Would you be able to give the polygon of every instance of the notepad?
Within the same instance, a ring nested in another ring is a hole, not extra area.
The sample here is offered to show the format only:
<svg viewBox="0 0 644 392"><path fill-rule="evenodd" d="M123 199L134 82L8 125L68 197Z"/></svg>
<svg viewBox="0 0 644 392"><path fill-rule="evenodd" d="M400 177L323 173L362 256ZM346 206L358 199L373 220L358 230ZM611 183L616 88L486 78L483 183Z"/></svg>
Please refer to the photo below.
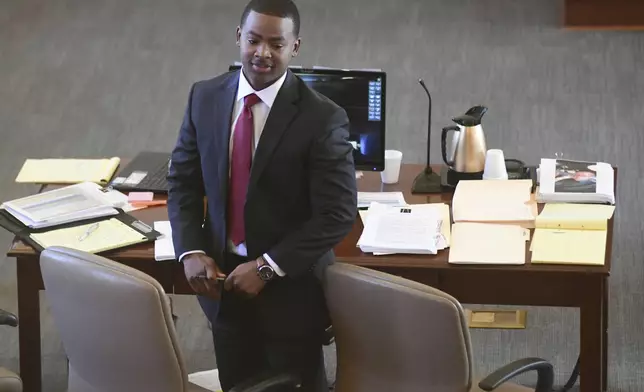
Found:
<svg viewBox="0 0 644 392"><path fill-rule="evenodd" d="M607 230L607 222L612 216L616 206L608 205L576 204L560 203L551 203L545 205L535 222L535 227L539 228L556 229L568 229Z"/></svg>
<svg viewBox="0 0 644 392"><path fill-rule="evenodd" d="M79 250L91 253L97 253L148 241L148 239L141 233L115 218L113 218L95 223L53 230L41 233L34 233L29 236L43 248L54 246L61 246Z"/></svg>
<svg viewBox="0 0 644 392"><path fill-rule="evenodd" d="M568 264L591 265L604 265L605 261L607 238L607 221L612 217L615 207L607 205L573 204L547 204L534 223L536 227L531 244L532 258L532 263L539 264Z"/></svg>
<svg viewBox="0 0 644 392"><path fill-rule="evenodd" d="M108 183L112 177L120 163L120 158L114 157L107 159L27 159L23 165L15 181L19 183L62 184L72 184L86 181L104 185Z"/></svg>

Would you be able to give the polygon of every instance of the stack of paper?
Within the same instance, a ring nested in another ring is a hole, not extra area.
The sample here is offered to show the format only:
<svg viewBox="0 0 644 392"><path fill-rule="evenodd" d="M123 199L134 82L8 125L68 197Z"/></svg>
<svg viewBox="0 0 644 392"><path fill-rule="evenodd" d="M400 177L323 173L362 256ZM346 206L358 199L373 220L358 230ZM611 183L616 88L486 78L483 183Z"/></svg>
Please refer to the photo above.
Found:
<svg viewBox="0 0 644 392"><path fill-rule="evenodd" d="M602 203L615 204L614 185L614 169L610 164L602 162L590 162L554 159L542 159L539 168L539 189L537 195L537 201L542 202Z"/></svg>
<svg viewBox="0 0 644 392"><path fill-rule="evenodd" d="M403 193L401 192L358 192L358 208L368 208L371 204L375 202L380 204L384 204L394 206L402 206L406 205Z"/></svg>
<svg viewBox="0 0 644 392"><path fill-rule="evenodd" d="M364 230L357 244L363 252L379 255L399 253L410 254L436 254L438 250L446 248L449 244L449 215L444 223L444 212L445 208L443 204L412 205L400 207L395 207L373 202L368 211L368 216L363 220Z"/></svg>
<svg viewBox="0 0 644 392"><path fill-rule="evenodd" d="M526 264L526 243L529 239L529 232L526 228L532 227L537 213L537 206L531 195L532 180L470 180L459 182L455 191L452 204L454 223L452 230L452 243L450 248L449 263L462 264Z"/></svg>
<svg viewBox="0 0 644 392"><path fill-rule="evenodd" d="M532 180L468 180L459 182L455 190L452 203L452 210L454 222L468 221L473 222L533 222L537 214L537 205L531 194Z"/></svg>
<svg viewBox="0 0 644 392"><path fill-rule="evenodd" d="M127 196L115 190L104 189L95 183L86 182L6 202L0 206L25 225L33 229L49 227L72 222L118 214L116 208L124 208L128 207Z"/></svg>
<svg viewBox="0 0 644 392"><path fill-rule="evenodd" d="M155 240L154 250L155 260L158 261L175 260L175 256L173 243L172 236L172 231L171 226L169 221L155 221L154 224L154 229L162 234L162 237Z"/></svg>
<svg viewBox="0 0 644 392"><path fill-rule="evenodd" d="M120 163L120 159L117 156L109 159L27 159L23 165L15 181L19 183L62 184L70 184L84 182L92 182L100 184L107 184L110 180Z"/></svg>
<svg viewBox="0 0 644 392"><path fill-rule="evenodd" d="M497 264L520 265L525 264L526 252L526 243L530 237L529 230L517 225L496 224L461 222L454 225L452 229L452 244L449 255L449 263L460 264Z"/></svg>

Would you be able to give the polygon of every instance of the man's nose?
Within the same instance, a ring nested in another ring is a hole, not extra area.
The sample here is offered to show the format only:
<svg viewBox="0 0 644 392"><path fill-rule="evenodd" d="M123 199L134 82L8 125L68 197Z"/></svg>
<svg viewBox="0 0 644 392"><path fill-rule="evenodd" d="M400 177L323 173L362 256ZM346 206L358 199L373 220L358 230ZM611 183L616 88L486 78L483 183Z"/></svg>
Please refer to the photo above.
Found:
<svg viewBox="0 0 644 392"><path fill-rule="evenodd" d="M255 56L263 58L267 58L271 56L270 53L269 47L266 43L261 43L256 47Z"/></svg>

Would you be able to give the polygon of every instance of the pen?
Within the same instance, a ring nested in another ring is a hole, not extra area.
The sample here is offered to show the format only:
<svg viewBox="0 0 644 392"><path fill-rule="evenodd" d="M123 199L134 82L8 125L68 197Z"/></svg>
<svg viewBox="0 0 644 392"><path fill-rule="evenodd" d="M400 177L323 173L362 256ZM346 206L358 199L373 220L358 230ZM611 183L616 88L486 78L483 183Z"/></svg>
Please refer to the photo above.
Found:
<svg viewBox="0 0 644 392"><path fill-rule="evenodd" d="M78 237L78 241L80 242L84 241L87 237L97 229L99 225L99 222L96 222L88 227L86 231L80 236Z"/></svg>

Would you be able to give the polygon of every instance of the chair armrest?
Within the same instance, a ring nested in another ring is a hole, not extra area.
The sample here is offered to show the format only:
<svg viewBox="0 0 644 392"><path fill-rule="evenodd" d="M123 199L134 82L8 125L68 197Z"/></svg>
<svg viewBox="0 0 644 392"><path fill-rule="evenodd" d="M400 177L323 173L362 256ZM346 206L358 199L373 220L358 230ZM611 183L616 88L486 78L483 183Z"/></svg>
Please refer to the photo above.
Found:
<svg viewBox="0 0 644 392"><path fill-rule="evenodd" d="M14 327L18 326L18 320L16 316L11 313L8 312L1 309L0 310L0 325L8 325Z"/></svg>
<svg viewBox="0 0 644 392"><path fill-rule="evenodd" d="M519 375L536 369L538 375L537 384L535 392L551 392L554 382L554 373L552 365L544 359L536 358L525 358L513 362L497 370L489 375L479 382L478 387L485 391L492 391L502 384Z"/></svg>
<svg viewBox="0 0 644 392"><path fill-rule="evenodd" d="M237 385L230 390L230 392L275 392L282 391L286 388L291 387L294 391L301 386L301 379L293 374L283 373L279 374L273 373L264 373L246 381L239 385Z"/></svg>

